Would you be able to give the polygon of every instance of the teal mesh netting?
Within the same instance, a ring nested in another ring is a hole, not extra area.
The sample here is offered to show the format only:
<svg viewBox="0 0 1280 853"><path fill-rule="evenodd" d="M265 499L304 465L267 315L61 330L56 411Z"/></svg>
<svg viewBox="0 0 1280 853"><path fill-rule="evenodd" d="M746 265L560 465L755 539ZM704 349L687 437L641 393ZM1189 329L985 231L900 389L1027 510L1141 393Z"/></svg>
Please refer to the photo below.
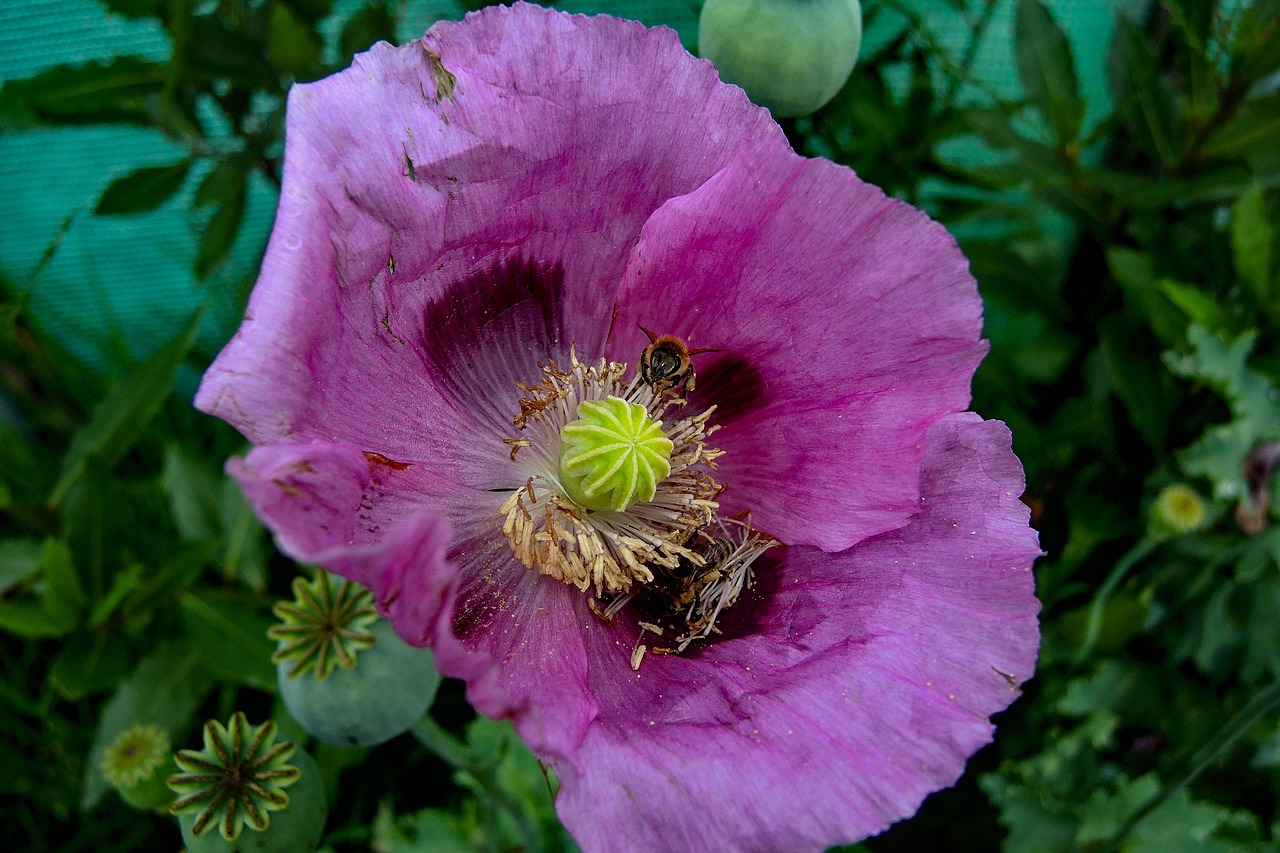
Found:
<svg viewBox="0 0 1280 853"><path fill-rule="evenodd" d="M212 352L235 327L240 297L255 275L255 265L269 232L275 205L274 189L264 180L251 185L243 229L231 256L208 281L197 282L191 272L206 214L195 209L191 198L203 172L193 168L181 193L152 213L107 217L91 213L101 193L114 180L141 166L168 164L187 154L158 133L129 127L100 127L11 130L0 136L0 223L0 275L28 294L30 308L43 327L57 336L75 357L113 372L165 341L198 306L209 304L200 345ZM24 78L58 63L83 62L122 54L164 60L169 50L166 34L154 21L131 21L109 14L91 0L0 0L0 80ZM1053 13L1068 32L1091 120L1107 111L1103 58L1117 5L1135 9L1135 2L1099 0L1048 0ZM976 56L975 68L989 90L1011 96L1017 93L1012 40L1014 0L1002 0ZM603 11L675 26L688 46L696 42L697 0L599 0L555 4L565 11ZM934 41L957 55L968 40L961 15L941 0L908 0L924 16ZM403 42L417 36L437 17L461 17L465 10L456 0L409 1L402 6L398 35ZM340 26L336 19L326 28L331 56ZM339 17L360 6L360 2L338 2ZM982 156L962 147L949 154L958 158ZM868 31L867 45L875 47L877 28ZM979 101L983 96L977 89L966 96Z"/></svg>

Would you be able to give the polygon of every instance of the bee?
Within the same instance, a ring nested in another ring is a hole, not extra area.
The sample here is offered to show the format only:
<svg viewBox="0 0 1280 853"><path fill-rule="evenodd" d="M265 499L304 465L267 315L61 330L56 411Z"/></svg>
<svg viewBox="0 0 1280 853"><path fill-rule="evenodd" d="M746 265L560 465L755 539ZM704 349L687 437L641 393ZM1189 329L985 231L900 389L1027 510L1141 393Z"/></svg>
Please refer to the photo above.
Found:
<svg viewBox="0 0 1280 853"><path fill-rule="evenodd" d="M658 336L641 326L641 330L649 338L650 344L642 353L639 360L639 374L641 381L650 386L657 395L669 389L677 394L694 390L696 378L691 356L717 350L707 349L690 350L684 341L674 336L666 335Z"/></svg>

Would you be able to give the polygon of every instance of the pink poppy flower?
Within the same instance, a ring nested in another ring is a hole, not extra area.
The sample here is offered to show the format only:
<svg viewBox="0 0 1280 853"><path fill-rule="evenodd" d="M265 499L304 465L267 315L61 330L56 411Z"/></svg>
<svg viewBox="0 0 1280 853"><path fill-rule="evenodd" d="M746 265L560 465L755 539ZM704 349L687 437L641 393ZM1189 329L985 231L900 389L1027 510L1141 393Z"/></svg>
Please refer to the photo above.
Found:
<svg viewBox="0 0 1280 853"><path fill-rule="evenodd" d="M584 850L813 850L873 834L914 811L929 793L954 783L1034 666L1039 635L1030 566L1038 553L1007 428L967 412L971 375L984 353L978 292L957 245L940 226L837 165L795 155L769 116L682 49L673 31L516 4L434 26L417 44L374 47L345 72L291 91L279 215L244 324L204 377L196 405L236 426L256 447L229 467L284 551L366 584L406 641L434 647L442 672L466 680L470 700L483 714L508 719L561 779L556 810ZM688 342L695 383L638 378L637 363L652 343L645 330Z"/></svg>

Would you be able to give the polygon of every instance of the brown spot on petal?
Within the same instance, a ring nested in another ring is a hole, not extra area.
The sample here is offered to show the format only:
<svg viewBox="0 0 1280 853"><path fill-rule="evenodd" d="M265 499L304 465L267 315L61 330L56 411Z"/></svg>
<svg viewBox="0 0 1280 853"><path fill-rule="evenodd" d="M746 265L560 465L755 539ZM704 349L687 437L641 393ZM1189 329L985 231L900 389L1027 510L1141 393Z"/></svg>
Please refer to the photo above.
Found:
<svg viewBox="0 0 1280 853"><path fill-rule="evenodd" d="M368 461L373 465L379 465L387 467L397 471L402 471L411 467L412 463L401 462L393 460L381 454L370 451L364 451L363 454Z"/></svg>
<svg viewBox="0 0 1280 853"><path fill-rule="evenodd" d="M436 91L435 103L446 101L453 102L456 88L456 77L444 67L440 55L427 48L424 48L430 65L430 69Z"/></svg>

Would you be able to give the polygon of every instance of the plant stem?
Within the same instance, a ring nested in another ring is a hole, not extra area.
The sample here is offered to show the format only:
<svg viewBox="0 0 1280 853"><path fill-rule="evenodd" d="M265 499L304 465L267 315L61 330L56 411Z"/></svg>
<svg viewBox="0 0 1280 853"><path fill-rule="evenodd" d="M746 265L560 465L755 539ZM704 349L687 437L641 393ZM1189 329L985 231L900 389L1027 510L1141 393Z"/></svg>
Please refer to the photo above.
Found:
<svg viewBox="0 0 1280 853"><path fill-rule="evenodd" d="M1073 658L1078 665L1088 659L1099 637L1106 606L1111 596L1133 566L1145 559L1154 550L1156 542L1144 538L1119 560L1098 590L1089 611L1085 634L1079 650Z"/></svg>
<svg viewBox="0 0 1280 853"><path fill-rule="evenodd" d="M1258 694L1227 723L1218 732L1214 737L1191 758L1189 769L1174 783L1157 793L1135 811L1108 840L1102 849L1107 853L1118 850L1134 827L1152 812L1192 783L1207 769L1230 750L1243 735L1256 723L1271 711L1280 706L1280 682L1276 682Z"/></svg>

